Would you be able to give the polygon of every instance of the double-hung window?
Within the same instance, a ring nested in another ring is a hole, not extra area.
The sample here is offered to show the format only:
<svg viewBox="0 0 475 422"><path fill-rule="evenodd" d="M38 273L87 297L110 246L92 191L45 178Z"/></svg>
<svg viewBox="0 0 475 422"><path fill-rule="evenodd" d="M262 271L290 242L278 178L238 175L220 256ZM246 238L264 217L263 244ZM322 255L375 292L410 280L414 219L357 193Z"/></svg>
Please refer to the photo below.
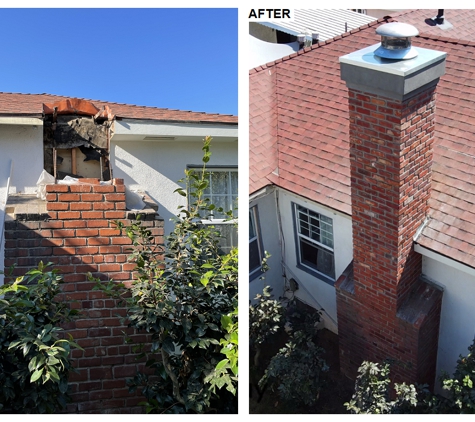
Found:
<svg viewBox="0 0 475 422"><path fill-rule="evenodd" d="M260 270L263 257L263 250L261 240L257 206L249 208L249 267L250 279L253 279L258 274Z"/></svg>
<svg viewBox="0 0 475 422"><path fill-rule="evenodd" d="M333 230L333 223L332 219L302 206L294 204L294 213L296 225L297 258L299 267L310 273L321 277L326 281L333 282L335 278L334 253Z"/></svg>
<svg viewBox="0 0 475 422"><path fill-rule="evenodd" d="M217 168L208 168L206 175L208 182L208 186L204 192L204 198L208 198L211 204L215 204L215 208L210 214L207 220L203 220L203 224L213 224L216 229L220 232L221 236L220 245L221 249L224 253L228 253L232 247L237 246L238 242L236 220L230 219L225 213L232 210L233 217L237 219L238 213L237 209L238 195L238 173L237 168L227 167ZM217 210L222 207L222 212Z"/></svg>

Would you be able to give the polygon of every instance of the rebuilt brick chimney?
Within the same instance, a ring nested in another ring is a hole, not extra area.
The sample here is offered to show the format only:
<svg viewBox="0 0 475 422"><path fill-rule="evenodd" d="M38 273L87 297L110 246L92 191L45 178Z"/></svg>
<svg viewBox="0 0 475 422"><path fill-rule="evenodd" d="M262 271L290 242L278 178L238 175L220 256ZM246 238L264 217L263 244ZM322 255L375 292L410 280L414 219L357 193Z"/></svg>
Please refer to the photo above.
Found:
<svg viewBox="0 0 475 422"><path fill-rule="evenodd" d="M380 26L383 43L396 41L396 49L404 43L405 51L384 51L378 44L355 52L340 58L341 76L348 88L350 123L350 150L353 244L353 262L336 283L341 371L353 379L362 360L379 362L389 359L396 361L391 368L394 381L427 383L433 387L436 365L440 312L442 292L422 278L421 256L413 250L413 239L428 217L431 186L431 169L434 128L436 86L445 69L445 53L412 47L410 43L410 36L417 35L417 29L404 24L394 23ZM402 40L395 40L402 29ZM390 30L385 35L383 26ZM407 30L416 32L408 36Z"/></svg>

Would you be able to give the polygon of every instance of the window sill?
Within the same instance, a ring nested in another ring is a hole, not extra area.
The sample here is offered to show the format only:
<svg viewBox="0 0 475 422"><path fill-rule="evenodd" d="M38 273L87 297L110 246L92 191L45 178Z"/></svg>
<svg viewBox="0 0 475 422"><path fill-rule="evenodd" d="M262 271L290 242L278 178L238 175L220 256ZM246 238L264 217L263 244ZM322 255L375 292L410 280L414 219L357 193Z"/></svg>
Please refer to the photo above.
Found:
<svg viewBox="0 0 475 422"><path fill-rule="evenodd" d="M321 281L322 281L331 286L334 286L336 280L323 274L311 269L308 267L299 263L298 263L296 267L305 272Z"/></svg>
<svg viewBox="0 0 475 422"><path fill-rule="evenodd" d="M262 270L260 267L250 272L249 277L249 281L251 282L258 278L261 274L265 274L262 271Z"/></svg>

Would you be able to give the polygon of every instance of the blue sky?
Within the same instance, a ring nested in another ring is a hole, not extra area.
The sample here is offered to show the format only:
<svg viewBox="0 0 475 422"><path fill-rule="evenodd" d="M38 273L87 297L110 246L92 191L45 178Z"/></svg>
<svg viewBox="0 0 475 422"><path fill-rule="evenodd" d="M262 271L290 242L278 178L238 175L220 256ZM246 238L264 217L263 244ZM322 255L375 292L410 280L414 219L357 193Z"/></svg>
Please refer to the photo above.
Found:
<svg viewBox="0 0 475 422"><path fill-rule="evenodd" d="M237 9L143 9L61 9L48 8L44 9L0 9L0 92L43 93L140 105L223 114L238 114L238 14Z"/></svg>

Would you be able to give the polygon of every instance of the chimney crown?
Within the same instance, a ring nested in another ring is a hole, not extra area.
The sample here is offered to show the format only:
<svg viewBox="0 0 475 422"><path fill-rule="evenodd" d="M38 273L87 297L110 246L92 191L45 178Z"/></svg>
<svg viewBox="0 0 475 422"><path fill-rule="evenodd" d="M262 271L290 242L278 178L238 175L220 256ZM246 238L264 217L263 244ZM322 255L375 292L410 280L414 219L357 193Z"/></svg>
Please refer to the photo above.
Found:
<svg viewBox="0 0 475 422"><path fill-rule="evenodd" d="M412 46L409 48L418 54L410 60L391 60L378 56L376 52L382 49L381 44L375 44L339 58L341 71L341 77L346 83L349 88L384 96L392 99L401 100L417 93L420 88L431 83L437 83L438 79L445 73L445 65L446 53ZM392 33L383 28L385 34ZM412 33L407 30L405 34Z"/></svg>

